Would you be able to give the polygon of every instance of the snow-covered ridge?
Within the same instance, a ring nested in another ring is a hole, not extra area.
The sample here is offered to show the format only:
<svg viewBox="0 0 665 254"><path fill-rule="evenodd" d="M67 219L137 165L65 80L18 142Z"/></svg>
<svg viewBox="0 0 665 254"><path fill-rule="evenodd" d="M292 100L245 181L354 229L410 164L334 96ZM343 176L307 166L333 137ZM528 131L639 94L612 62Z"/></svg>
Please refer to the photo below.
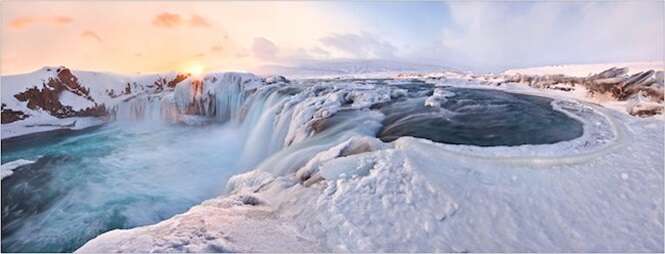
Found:
<svg viewBox="0 0 665 254"><path fill-rule="evenodd" d="M573 91L580 88L586 90L588 97L598 101L609 100L623 102L626 112L632 115L643 116L649 116L663 113L663 104L665 88L663 63L642 63L640 64L625 64L613 66L608 69L592 73L584 77L571 76L583 71L596 70L607 65L595 65L567 66L560 68L543 68L527 69L524 73L550 73L560 71L556 74L522 74L519 70L506 72L502 78L504 82L525 83L532 87L544 89L556 89L566 91Z"/></svg>
<svg viewBox="0 0 665 254"><path fill-rule="evenodd" d="M653 61L655 62L638 62L616 63L594 64L581 64L559 65L546 66L514 69L510 69L503 72L506 75L514 75L518 74L527 75L553 75L560 74L573 77L585 77L593 75L614 67L622 68L626 68L629 70L626 74L630 75L646 71L653 70L660 71L665 70L665 64L662 62Z"/></svg>
<svg viewBox="0 0 665 254"><path fill-rule="evenodd" d="M39 132L60 129L79 129L103 123L110 112L119 104L140 94L153 94L174 88L176 84L188 79L188 75L173 72L169 73L134 76L129 76L103 72L75 71L61 67L45 67L31 73L15 75L2 76L0 80L0 86L2 90L2 139Z"/></svg>

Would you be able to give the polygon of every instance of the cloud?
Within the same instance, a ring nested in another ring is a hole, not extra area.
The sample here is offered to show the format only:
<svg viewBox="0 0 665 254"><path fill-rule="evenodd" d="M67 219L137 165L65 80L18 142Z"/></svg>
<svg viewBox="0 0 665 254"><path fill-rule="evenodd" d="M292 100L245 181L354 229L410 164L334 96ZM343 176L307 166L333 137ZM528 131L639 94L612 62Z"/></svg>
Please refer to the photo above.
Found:
<svg viewBox="0 0 665 254"><path fill-rule="evenodd" d="M52 16L54 17L49 17L48 20L54 24L61 25L68 24L73 22L73 18L66 16Z"/></svg>
<svg viewBox="0 0 665 254"><path fill-rule="evenodd" d="M211 26L210 22L205 18L199 15L195 14L191 16L189 20L185 20L181 15L173 13L164 12L154 17L152 23L154 26L166 28L173 28L182 26L186 24L192 27L198 27L205 28Z"/></svg>
<svg viewBox="0 0 665 254"><path fill-rule="evenodd" d="M449 2L452 25L443 28L441 48L449 52L457 52L457 56L441 56L450 61L487 70L500 70L508 67L574 63L627 61L639 61L663 58L663 2L631 2L624 2L493 2Z"/></svg>
<svg viewBox="0 0 665 254"><path fill-rule="evenodd" d="M165 12L154 17L152 23L154 26L167 28L171 28L179 26L182 24L182 20L180 16L181 15Z"/></svg>
<svg viewBox="0 0 665 254"><path fill-rule="evenodd" d="M197 27L210 27L210 23L204 18L202 16L196 15L192 15L192 16L189 22L190 26Z"/></svg>
<svg viewBox="0 0 665 254"><path fill-rule="evenodd" d="M102 38L96 33L90 30L86 30L82 32L80 36L84 38L88 38L96 40L98 42L102 42Z"/></svg>
<svg viewBox="0 0 665 254"><path fill-rule="evenodd" d="M73 22L75 20L68 16L21 16L9 21L8 25L10 28L19 29L25 28L32 25L37 24L65 25Z"/></svg>
<svg viewBox="0 0 665 254"><path fill-rule="evenodd" d="M256 37L253 41L252 47L251 49L254 56L260 59L267 60L271 60L275 59L277 54L278 50L277 46L271 41L263 37Z"/></svg>
<svg viewBox="0 0 665 254"><path fill-rule="evenodd" d="M17 29L23 28L28 26L35 22L35 20L33 17L29 17L25 16L27 17L19 17L14 19L9 22L9 27Z"/></svg>
<svg viewBox="0 0 665 254"><path fill-rule="evenodd" d="M350 33L340 34L335 33L328 36L324 37L319 40L323 45L337 50L347 54L353 58L380 58L384 59L389 58L394 58L397 48L390 43L379 39L375 35L364 32L359 34Z"/></svg>
<svg viewBox="0 0 665 254"><path fill-rule="evenodd" d="M314 47L309 50L309 53L315 56L324 57L328 57L331 55L330 52L327 51L319 47Z"/></svg>
<svg viewBox="0 0 665 254"><path fill-rule="evenodd" d="M283 60L287 62L296 62L314 60L330 59L331 53L317 46L307 49L303 47L300 47L294 50L283 52L280 60Z"/></svg>

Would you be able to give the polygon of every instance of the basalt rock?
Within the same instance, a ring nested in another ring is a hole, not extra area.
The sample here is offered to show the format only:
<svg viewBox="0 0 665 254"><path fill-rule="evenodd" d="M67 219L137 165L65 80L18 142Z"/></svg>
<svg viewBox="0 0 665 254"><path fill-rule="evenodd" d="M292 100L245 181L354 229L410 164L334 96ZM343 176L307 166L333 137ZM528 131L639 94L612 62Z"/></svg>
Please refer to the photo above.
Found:
<svg viewBox="0 0 665 254"><path fill-rule="evenodd" d="M66 68L58 68L56 77L52 77L42 84L41 88L35 86L13 96L20 101L27 102L27 107L34 110L40 109L46 111L51 115L60 118L79 116L104 116L106 113L105 106L96 103L89 93L89 89L83 86L78 82L78 78L72 74L70 70ZM70 106L62 104L59 99L60 95L63 91L68 91L89 101L95 104L94 106L79 110L75 110ZM3 120L7 114L7 121L13 119L10 115L17 115L13 113L5 113L3 108Z"/></svg>
<svg viewBox="0 0 665 254"><path fill-rule="evenodd" d="M19 111L8 108L6 104L2 103L1 119L1 123L4 124L14 122L16 121L25 119L29 117L29 115L27 115L21 111Z"/></svg>

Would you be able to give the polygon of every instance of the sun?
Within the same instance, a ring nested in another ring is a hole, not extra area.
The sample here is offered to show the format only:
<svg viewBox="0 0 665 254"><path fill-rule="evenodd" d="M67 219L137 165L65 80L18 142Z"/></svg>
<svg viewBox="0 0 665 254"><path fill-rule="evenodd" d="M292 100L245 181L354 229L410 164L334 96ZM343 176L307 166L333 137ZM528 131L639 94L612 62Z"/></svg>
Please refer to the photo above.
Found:
<svg viewBox="0 0 665 254"><path fill-rule="evenodd" d="M200 64L194 63L196 64L192 64L185 68L185 72L189 73L193 76L198 77L202 74L204 70L204 66Z"/></svg>

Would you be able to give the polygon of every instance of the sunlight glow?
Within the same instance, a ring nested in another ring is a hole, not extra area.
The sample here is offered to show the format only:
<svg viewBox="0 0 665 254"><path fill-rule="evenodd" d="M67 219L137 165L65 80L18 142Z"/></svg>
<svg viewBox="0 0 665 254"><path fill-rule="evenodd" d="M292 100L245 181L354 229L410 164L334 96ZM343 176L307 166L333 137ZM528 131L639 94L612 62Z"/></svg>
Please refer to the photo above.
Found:
<svg viewBox="0 0 665 254"><path fill-rule="evenodd" d="M192 64L187 67L186 66L185 72L189 73L193 76L198 77L202 74L204 70L204 66L200 64L196 63L194 64Z"/></svg>

